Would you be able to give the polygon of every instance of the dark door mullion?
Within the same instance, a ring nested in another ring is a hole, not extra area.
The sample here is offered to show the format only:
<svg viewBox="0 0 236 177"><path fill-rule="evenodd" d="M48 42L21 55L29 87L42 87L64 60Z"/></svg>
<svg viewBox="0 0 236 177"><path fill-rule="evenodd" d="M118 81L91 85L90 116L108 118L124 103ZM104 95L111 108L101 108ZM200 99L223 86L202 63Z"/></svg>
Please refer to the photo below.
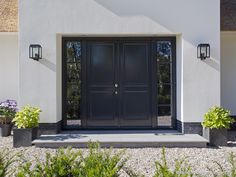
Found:
<svg viewBox="0 0 236 177"><path fill-rule="evenodd" d="M120 39L118 42L118 72L117 74L119 75L118 79L117 83L118 81L119 87L119 92L117 96L118 100L118 127L122 126L121 125L121 121L120 120L123 114L122 109L123 111L122 107L123 106L122 104L122 100L124 92L124 82L123 84L124 72L123 67L124 65L123 54L124 56L123 51L123 47L122 42Z"/></svg>
<svg viewBox="0 0 236 177"><path fill-rule="evenodd" d="M151 105L152 109L151 113L152 117L152 126L153 128L157 128L158 124L157 117L157 101L156 96L157 98L156 92L157 94L157 88L156 84L158 80L156 72L157 73L158 71L156 65L157 67L156 60L156 52L157 54L156 42L157 41L153 40L151 42L151 59L150 58L151 66L151 77L150 75L151 81Z"/></svg>
<svg viewBox="0 0 236 177"><path fill-rule="evenodd" d="M87 66L86 68L87 62L87 42L86 40L82 40L81 52L81 127L84 128L87 126L87 118L86 120L87 114L87 82L85 82L87 79Z"/></svg>
<svg viewBox="0 0 236 177"><path fill-rule="evenodd" d="M119 126L119 104L120 86L119 79L120 81L119 70L119 65L120 67L119 60L119 41L116 40L114 41L115 45L115 59L114 64L115 69L114 76L115 74L114 78L113 87L113 91L115 103L115 109L114 107L115 113L115 118L117 122L117 126ZM115 88L115 84L118 84L118 88ZM116 95L115 93L117 90L118 94Z"/></svg>
<svg viewBox="0 0 236 177"><path fill-rule="evenodd" d="M176 113L177 115L176 106L177 105L176 100L177 91L176 84L176 75L177 77L176 70L176 65L177 67L176 62L176 38L173 38L172 41L172 61L171 65L172 69L172 82L171 80L172 84L172 125L173 129L176 129L177 128Z"/></svg>

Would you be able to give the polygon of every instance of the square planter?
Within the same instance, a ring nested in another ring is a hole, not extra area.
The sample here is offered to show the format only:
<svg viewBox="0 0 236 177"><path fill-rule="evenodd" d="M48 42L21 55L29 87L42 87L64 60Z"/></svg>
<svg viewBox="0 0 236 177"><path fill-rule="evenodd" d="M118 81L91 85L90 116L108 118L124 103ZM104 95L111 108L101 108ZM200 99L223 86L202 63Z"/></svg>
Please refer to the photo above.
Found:
<svg viewBox="0 0 236 177"><path fill-rule="evenodd" d="M36 139L38 136L38 128L34 128L20 129L14 128L13 131L13 147L27 147L32 146L32 141Z"/></svg>
<svg viewBox="0 0 236 177"><path fill-rule="evenodd" d="M0 137L6 137L10 135L11 133L12 128L12 124L0 124Z"/></svg>
<svg viewBox="0 0 236 177"><path fill-rule="evenodd" d="M227 140L228 130L226 129L215 129L203 128L203 137L207 139L208 140L210 145L217 146L227 146L227 144L228 138Z"/></svg>

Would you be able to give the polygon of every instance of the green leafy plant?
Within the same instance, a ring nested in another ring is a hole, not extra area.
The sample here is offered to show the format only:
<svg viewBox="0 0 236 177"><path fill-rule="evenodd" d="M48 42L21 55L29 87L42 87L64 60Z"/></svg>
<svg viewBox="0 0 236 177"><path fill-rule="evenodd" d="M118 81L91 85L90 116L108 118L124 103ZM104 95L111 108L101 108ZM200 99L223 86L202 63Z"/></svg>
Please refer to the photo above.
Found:
<svg viewBox="0 0 236 177"><path fill-rule="evenodd" d="M235 122L234 121L233 118L230 117L230 111L227 110L221 107L218 107L217 106L210 108L210 109L204 116L204 121L202 123L203 126L211 129L215 128L217 129L226 128L226 129L230 128L231 123Z"/></svg>
<svg viewBox="0 0 236 177"><path fill-rule="evenodd" d="M70 148L66 149L58 149L55 155L49 154L51 153L46 153L46 160L44 163L40 163L38 159L37 162L35 166L33 167L31 162L27 162L19 168L19 170L17 174L18 177L71 177L76 175L77 167L81 162L76 160L78 160L81 153L80 151L75 152Z"/></svg>
<svg viewBox="0 0 236 177"><path fill-rule="evenodd" d="M7 149L5 149L0 151L0 177L11 176L12 176L14 172L12 166L15 162L19 161L19 157L22 155L19 153L13 153Z"/></svg>
<svg viewBox="0 0 236 177"><path fill-rule="evenodd" d="M86 155L82 155L81 151L77 151L70 148L57 150L56 154L52 155L48 153L46 155L46 162L42 163L38 161L35 166L32 166L32 163L28 162L19 168L17 175L17 177L118 177L121 170L127 171L128 175L133 177L137 176L132 171L127 169L128 168L123 168L127 160L126 158L123 158L124 150L117 153L112 154L112 149L107 150L103 150L100 148L98 143L89 143L89 153Z"/></svg>
<svg viewBox="0 0 236 177"><path fill-rule="evenodd" d="M123 167L127 160L126 158L122 158L124 154L124 151L121 151L112 155L111 150L112 152L112 149L106 150L101 150L98 143L90 143L89 146L89 154L86 156L81 156L81 161L80 165L78 169L78 176L85 177L95 176L104 177L116 177L120 176L118 174Z"/></svg>
<svg viewBox="0 0 236 177"><path fill-rule="evenodd" d="M236 157L232 152L229 154L228 161L230 165L230 171L225 169L224 168L219 162L215 162L215 163L218 167L218 168L221 173L222 174L218 174L214 171L216 170L210 169L212 168L207 167L210 172L211 172L214 177L236 177Z"/></svg>
<svg viewBox="0 0 236 177"><path fill-rule="evenodd" d="M161 162L157 161L156 162L156 169L154 177L191 177L195 175L192 172L191 167L186 161L186 159L177 160L176 158L175 162L175 165L173 170L170 168L168 164L166 159L166 155L165 148L162 148L162 155Z"/></svg>
<svg viewBox="0 0 236 177"><path fill-rule="evenodd" d="M24 107L23 107L21 111L17 112L15 118L12 120L18 128L31 128L38 127L39 119L39 115L41 111L39 108L35 107L33 107L28 105Z"/></svg>

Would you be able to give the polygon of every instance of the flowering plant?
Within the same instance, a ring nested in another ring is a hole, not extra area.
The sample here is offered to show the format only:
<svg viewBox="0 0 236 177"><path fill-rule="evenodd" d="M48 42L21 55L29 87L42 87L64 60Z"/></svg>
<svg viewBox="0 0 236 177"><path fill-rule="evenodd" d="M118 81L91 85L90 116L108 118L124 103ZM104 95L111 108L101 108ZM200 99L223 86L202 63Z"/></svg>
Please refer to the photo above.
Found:
<svg viewBox="0 0 236 177"><path fill-rule="evenodd" d="M11 123L12 119L14 118L17 111L17 102L14 100L5 100L7 101L0 102L0 124L6 124Z"/></svg>

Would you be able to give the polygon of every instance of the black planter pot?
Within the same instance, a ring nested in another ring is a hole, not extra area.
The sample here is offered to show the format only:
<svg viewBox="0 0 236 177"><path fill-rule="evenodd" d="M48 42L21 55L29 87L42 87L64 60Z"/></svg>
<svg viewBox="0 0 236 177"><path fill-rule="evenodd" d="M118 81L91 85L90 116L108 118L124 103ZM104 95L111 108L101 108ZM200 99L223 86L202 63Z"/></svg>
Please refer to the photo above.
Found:
<svg viewBox="0 0 236 177"><path fill-rule="evenodd" d="M14 128L13 131L13 147L27 147L32 146L32 141L36 139L38 136L38 128L34 128L20 129Z"/></svg>
<svg viewBox="0 0 236 177"><path fill-rule="evenodd" d="M211 129L210 132L210 143L211 145L220 146L227 146L227 140L228 130L226 129Z"/></svg>
<svg viewBox="0 0 236 177"><path fill-rule="evenodd" d="M227 146L227 142L228 140L227 136L228 134L228 130L226 129L214 129L204 128L203 131L203 136L207 139L209 140L209 144L215 146Z"/></svg>
<svg viewBox="0 0 236 177"><path fill-rule="evenodd" d="M6 137L10 135L11 133L12 128L12 124L1 124L0 127L0 137Z"/></svg>

